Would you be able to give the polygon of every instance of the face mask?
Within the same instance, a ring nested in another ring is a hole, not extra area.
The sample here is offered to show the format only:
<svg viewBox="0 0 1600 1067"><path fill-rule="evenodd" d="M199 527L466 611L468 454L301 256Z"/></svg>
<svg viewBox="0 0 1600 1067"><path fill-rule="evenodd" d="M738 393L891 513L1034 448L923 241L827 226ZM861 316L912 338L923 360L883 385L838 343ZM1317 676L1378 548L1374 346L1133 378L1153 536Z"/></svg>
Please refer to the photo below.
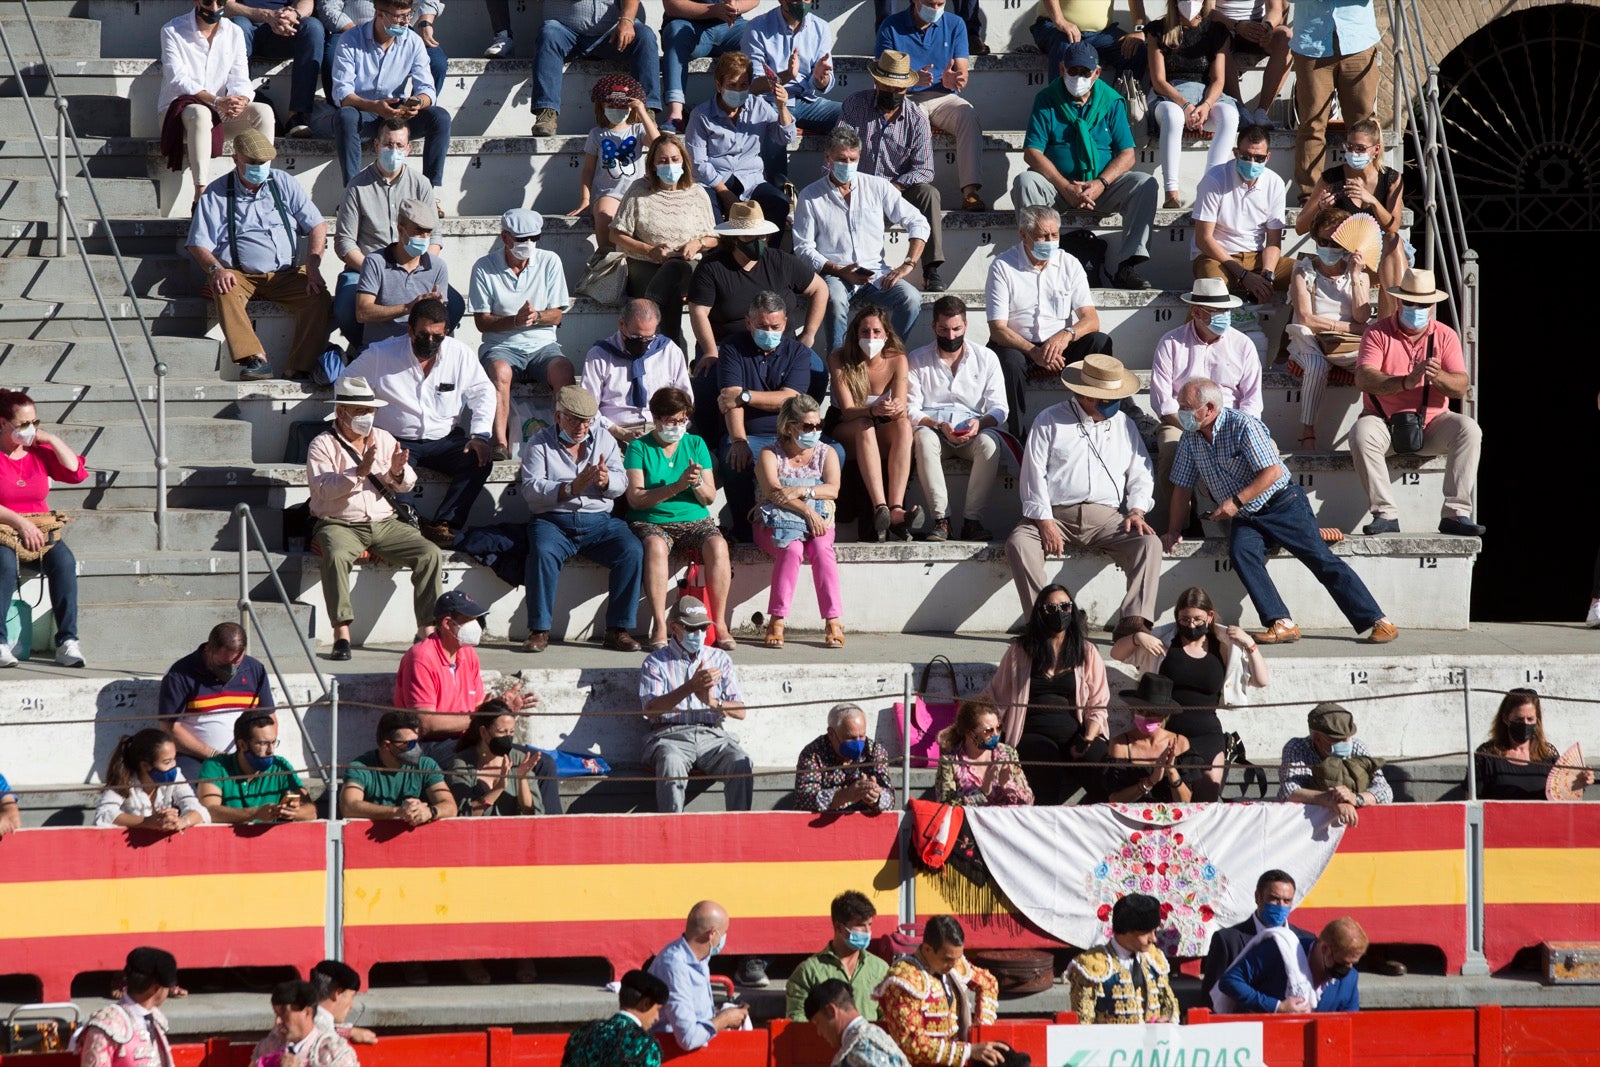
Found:
<svg viewBox="0 0 1600 1067"><path fill-rule="evenodd" d="M981 741L979 746L988 751L995 751L1001 742L1001 738L999 734L994 734Z"/></svg>
<svg viewBox="0 0 1600 1067"><path fill-rule="evenodd" d="M1160 718L1150 718L1138 713L1133 713L1133 723L1135 730L1147 736L1154 736L1161 728L1164 720Z"/></svg>
<svg viewBox="0 0 1600 1067"><path fill-rule="evenodd" d="M224 685L232 681L238 673L239 667L238 663L226 663L211 667L211 673L217 685Z"/></svg>
<svg viewBox="0 0 1600 1067"><path fill-rule="evenodd" d="M1346 165L1350 168L1357 171L1365 169L1370 163L1373 157L1372 153L1350 153L1346 155Z"/></svg>
<svg viewBox="0 0 1600 1067"><path fill-rule="evenodd" d="M796 443L803 449L808 449L816 447L820 443L822 435L820 430L801 432L796 437Z"/></svg>
<svg viewBox="0 0 1600 1067"><path fill-rule="evenodd" d="M1059 243L1055 241L1035 241L1031 243L1030 252L1032 259L1039 261L1049 261L1057 251Z"/></svg>
<svg viewBox="0 0 1600 1067"><path fill-rule="evenodd" d="M379 151L378 158L380 167L383 171L392 173L398 170L403 166L406 154L403 150L395 148L384 148Z"/></svg>
<svg viewBox="0 0 1600 1067"><path fill-rule="evenodd" d="M576 444L576 440L564 429L558 429L558 440L563 444L570 446Z"/></svg>
<svg viewBox="0 0 1600 1067"><path fill-rule="evenodd" d="M1403 305L1399 308L1398 315L1400 324L1408 330L1419 331L1425 328L1429 321L1430 312L1427 306Z"/></svg>
<svg viewBox="0 0 1600 1067"><path fill-rule="evenodd" d="M858 164L844 161L834 161L830 167L831 176L839 184L849 184L857 174Z"/></svg>
<svg viewBox="0 0 1600 1067"><path fill-rule="evenodd" d="M1178 419L1181 430L1186 433L1191 433L1199 430L1199 419L1195 412L1191 411L1180 410L1177 414Z"/></svg>
<svg viewBox="0 0 1600 1067"><path fill-rule="evenodd" d="M437 355L442 345L443 338L424 334L422 335L412 335L411 346L414 356L420 360L428 359Z"/></svg>
<svg viewBox="0 0 1600 1067"><path fill-rule="evenodd" d="M738 242L738 248L744 255L753 260L759 260L764 253L767 241L763 238Z"/></svg>
<svg viewBox="0 0 1600 1067"><path fill-rule="evenodd" d="M872 938L871 932L865 931L853 931L848 931L847 938L850 947L857 951L864 951L869 948Z"/></svg>
<svg viewBox="0 0 1600 1067"><path fill-rule="evenodd" d="M1290 906L1276 903L1263 904L1260 910L1260 918L1263 925L1271 928L1287 926L1291 908Z"/></svg>
<svg viewBox="0 0 1600 1067"><path fill-rule="evenodd" d="M654 335L650 336L623 336L623 347L627 354L636 358L644 355L654 341Z"/></svg>
<svg viewBox="0 0 1600 1067"><path fill-rule="evenodd" d="M918 18L925 23L931 25L937 23L942 16L943 12L943 8L937 8L927 5L919 5L917 9Z"/></svg>
<svg viewBox="0 0 1600 1067"><path fill-rule="evenodd" d="M1353 754L1354 745L1352 741L1347 740L1343 741L1336 741L1331 744L1330 749L1331 755L1340 759L1349 759Z"/></svg>
<svg viewBox="0 0 1600 1067"><path fill-rule="evenodd" d="M863 738L853 738L841 742L839 746L840 755L848 762L859 762L865 756L867 741Z"/></svg>
<svg viewBox="0 0 1600 1067"><path fill-rule="evenodd" d="M679 641L682 648L691 656L696 656L702 651L705 641L705 632L702 628L692 630L685 630Z"/></svg>
<svg viewBox="0 0 1600 1067"><path fill-rule="evenodd" d="M166 770L158 770L152 767L149 772L149 778L154 782L160 784L171 784L178 780L179 770L177 766L174 766Z"/></svg>
<svg viewBox="0 0 1600 1067"><path fill-rule="evenodd" d="M669 444L677 443L684 437L687 427L681 424L656 426L655 434L662 443Z"/></svg>
<svg viewBox="0 0 1600 1067"><path fill-rule="evenodd" d="M403 764L410 766L419 766L422 756L421 746L414 741L410 747L401 751L397 754L399 761Z"/></svg>
<svg viewBox="0 0 1600 1067"><path fill-rule="evenodd" d="M388 35L393 38L399 38L405 35L409 30L409 26L404 24L390 24L387 28Z"/></svg>
<svg viewBox="0 0 1600 1067"><path fill-rule="evenodd" d="M253 752L246 752L247 763L257 772L267 771L275 765L275 758L274 754L260 755Z"/></svg>
<svg viewBox="0 0 1600 1067"><path fill-rule="evenodd" d="M1191 626L1178 625L1175 631L1177 636L1187 641L1201 640L1209 631L1210 627L1204 623Z"/></svg>
<svg viewBox="0 0 1600 1067"><path fill-rule="evenodd" d="M813 4L808 2L794 2L784 5L786 12L792 19L798 21L803 20L809 12L813 9Z"/></svg>
<svg viewBox="0 0 1600 1067"><path fill-rule="evenodd" d="M731 109L742 107L750 95L748 91L728 90L722 90L720 95L725 106Z"/></svg>
<svg viewBox="0 0 1600 1067"><path fill-rule="evenodd" d="M426 252L430 243L430 239L426 237L417 236L406 239L405 246L408 253L414 256L419 256Z"/></svg>
<svg viewBox="0 0 1600 1067"><path fill-rule="evenodd" d="M664 185L675 186L682 178L684 171L683 165L676 163L658 164L655 169L656 176Z"/></svg>
<svg viewBox="0 0 1600 1067"><path fill-rule="evenodd" d="M1236 170L1243 180L1252 182L1260 178L1266 168L1266 163L1250 160L1236 160Z"/></svg>
<svg viewBox="0 0 1600 1067"><path fill-rule="evenodd" d="M1059 611L1044 611L1041 616L1043 627L1048 633L1056 634L1065 632L1069 627L1071 620L1072 609L1070 605Z"/></svg>
<svg viewBox="0 0 1600 1067"><path fill-rule="evenodd" d="M512 751L515 743L513 737L507 736L497 736L489 739L488 748L492 755L499 756L506 756Z"/></svg>
<svg viewBox="0 0 1600 1067"><path fill-rule="evenodd" d="M869 360L877 358L883 350L886 344L886 338L860 338L859 343L861 348Z"/></svg>
<svg viewBox="0 0 1600 1067"><path fill-rule="evenodd" d="M475 618L460 626L457 636L458 641L462 646L476 647L482 639L483 628L481 623Z"/></svg>
<svg viewBox="0 0 1600 1067"><path fill-rule="evenodd" d="M1221 311L1212 314L1209 318L1208 325L1212 332L1219 334L1224 333L1231 328L1232 318L1232 311Z"/></svg>
<svg viewBox="0 0 1600 1067"><path fill-rule="evenodd" d="M1179 15L1184 19L1191 19L1198 16L1203 6L1203 0L1178 0L1177 7Z"/></svg>
<svg viewBox="0 0 1600 1067"><path fill-rule="evenodd" d="M1536 724L1519 720L1507 723L1508 735L1512 742L1519 744L1531 741L1535 735Z"/></svg>
<svg viewBox="0 0 1600 1067"><path fill-rule="evenodd" d="M217 23L220 19L222 11L208 8L196 8L196 17L200 22L208 25Z"/></svg>
<svg viewBox="0 0 1600 1067"><path fill-rule="evenodd" d="M38 428L35 426L30 426L24 429L18 429L13 431L13 436L17 443L25 447L30 446L35 442L37 435Z"/></svg>
<svg viewBox="0 0 1600 1067"><path fill-rule="evenodd" d="M1120 398L1113 400L1102 399L1097 401L1097 408L1100 414L1106 418L1111 418L1119 412L1122 401Z"/></svg>
<svg viewBox="0 0 1600 1067"><path fill-rule="evenodd" d="M1348 964L1330 964L1326 968L1328 976L1337 979L1342 979L1350 974L1352 966Z"/></svg>
<svg viewBox="0 0 1600 1067"><path fill-rule="evenodd" d="M758 347L765 352L770 352L776 349L781 343L783 335L780 331L772 330L754 330L753 338Z"/></svg>
<svg viewBox="0 0 1600 1067"><path fill-rule="evenodd" d="M936 338L937 345L940 350L948 353L958 351L962 349L965 343L965 337L962 335L954 337L947 337L941 336Z"/></svg>
<svg viewBox="0 0 1600 1067"><path fill-rule="evenodd" d="M537 241L532 239L514 242L510 247L510 254L513 259L521 262L525 262L530 259L536 247Z"/></svg>
<svg viewBox="0 0 1600 1067"><path fill-rule="evenodd" d="M365 436L370 433L373 428L375 420L375 415L369 413L353 417L351 421L351 429L358 436Z"/></svg>
<svg viewBox="0 0 1600 1067"><path fill-rule="evenodd" d="M625 122L629 117L631 113L628 109L608 108L604 108L603 114L607 122L612 126L618 126Z"/></svg>
<svg viewBox="0 0 1600 1067"><path fill-rule="evenodd" d="M900 105L904 97L901 93L883 90L878 90L875 99L877 110L886 114L895 111Z"/></svg>
<svg viewBox="0 0 1600 1067"><path fill-rule="evenodd" d="M250 163L245 165L243 175L245 181L253 185L259 185L267 181L270 173L270 163Z"/></svg>
<svg viewBox="0 0 1600 1067"><path fill-rule="evenodd" d="M1338 265L1343 261L1345 254L1344 250L1337 246L1331 248L1318 246L1315 251L1323 264L1331 266Z"/></svg>
<svg viewBox="0 0 1600 1067"><path fill-rule="evenodd" d="M1068 94L1074 98L1081 98L1090 92L1094 80L1092 76L1064 76L1064 81Z"/></svg>
<svg viewBox="0 0 1600 1067"><path fill-rule="evenodd" d="M720 954L725 949L727 941L727 936L725 932L711 948L709 956L714 957Z"/></svg>

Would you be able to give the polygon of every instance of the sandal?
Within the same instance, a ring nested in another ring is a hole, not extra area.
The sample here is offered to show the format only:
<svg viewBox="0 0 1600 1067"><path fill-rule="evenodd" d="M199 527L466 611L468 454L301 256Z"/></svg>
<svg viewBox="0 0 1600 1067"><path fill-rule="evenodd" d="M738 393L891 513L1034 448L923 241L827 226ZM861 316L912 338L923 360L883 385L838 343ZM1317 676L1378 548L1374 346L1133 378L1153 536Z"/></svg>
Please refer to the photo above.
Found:
<svg viewBox="0 0 1600 1067"><path fill-rule="evenodd" d="M1305 447L1308 441L1311 447L1306 450L1315 450L1316 443L1317 439L1315 434L1301 435L1298 439L1298 445Z"/></svg>
<svg viewBox="0 0 1600 1067"><path fill-rule="evenodd" d="M784 620L780 617L772 617L768 619L765 631L764 642L765 648L780 649L784 647Z"/></svg>
<svg viewBox="0 0 1600 1067"><path fill-rule="evenodd" d="M831 648L842 648L846 644L842 624L836 619L826 622L824 642L824 647Z"/></svg>
<svg viewBox="0 0 1600 1067"><path fill-rule="evenodd" d="M892 517L889 507L884 504L880 504L875 507L873 515L873 527L876 541L883 542L892 525Z"/></svg>
<svg viewBox="0 0 1600 1067"><path fill-rule="evenodd" d="M727 652L731 652L737 649L738 645L737 641L729 634L723 631L718 631L723 634L714 644L719 649Z"/></svg>

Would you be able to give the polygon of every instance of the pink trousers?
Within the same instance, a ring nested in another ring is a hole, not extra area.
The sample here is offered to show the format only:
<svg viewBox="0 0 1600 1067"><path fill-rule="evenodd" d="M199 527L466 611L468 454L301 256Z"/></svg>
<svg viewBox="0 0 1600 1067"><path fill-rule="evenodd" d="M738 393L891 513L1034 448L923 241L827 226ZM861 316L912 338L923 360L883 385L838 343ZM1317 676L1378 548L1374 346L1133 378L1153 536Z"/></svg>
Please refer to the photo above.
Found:
<svg viewBox="0 0 1600 1067"><path fill-rule="evenodd" d="M831 528L822 537L796 540L781 548L774 544L770 531L763 524L755 523L754 533L758 546L774 560L768 610L769 615L788 618L803 561L811 565L819 612L823 620L840 618L842 614L842 600L834 545L835 529Z"/></svg>

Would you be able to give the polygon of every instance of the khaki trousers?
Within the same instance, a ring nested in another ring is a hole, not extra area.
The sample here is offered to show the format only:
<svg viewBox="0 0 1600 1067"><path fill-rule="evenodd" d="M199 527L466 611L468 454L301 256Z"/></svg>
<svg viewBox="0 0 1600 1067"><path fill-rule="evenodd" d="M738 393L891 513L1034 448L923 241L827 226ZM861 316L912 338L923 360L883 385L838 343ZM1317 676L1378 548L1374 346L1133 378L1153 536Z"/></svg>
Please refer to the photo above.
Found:
<svg viewBox="0 0 1600 1067"><path fill-rule="evenodd" d="M1124 532L1120 526L1126 517L1116 509L1103 505L1087 503L1053 507L1053 515L1069 549L1095 550L1110 556L1128 575L1127 591L1120 608L1121 619L1137 616L1153 623L1155 617L1163 550L1158 536ZM1005 549L1024 615L1029 615L1045 581L1045 558L1040 532L1032 520L1024 519L1007 538Z"/></svg>
<svg viewBox="0 0 1600 1067"><path fill-rule="evenodd" d="M347 624L355 618L349 594L350 569L363 551L369 551L391 564L412 569L414 617L418 627L432 625L434 604L442 593L442 556L438 547L424 538L420 532L393 517L374 523L353 523L338 519L322 518L317 521L313 537L321 553L320 574L331 624Z"/></svg>
<svg viewBox="0 0 1600 1067"><path fill-rule="evenodd" d="M1345 128L1357 121L1373 117L1380 76L1379 45L1374 45L1354 55L1320 58L1293 55L1293 64L1296 77L1296 104L1299 120L1295 152L1295 185L1302 200L1309 196L1326 164L1326 129L1331 116L1333 100L1337 96Z"/></svg>
<svg viewBox="0 0 1600 1067"><path fill-rule="evenodd" d="M999 439L992 430L979 431L972 439L960 444L950 442L934 429L922 425L915 430L914 443L917 475L929 505L931 520L949 518L949 498L941 457L946 453L971 462L971 470L964 502L963 519L981 520L999 469Z"/></svg>
<svg viewBox="0 0 1600 1067"><path fill-rule="evenodd" d="M264 273L233 270L236 283L228 293L214 295L217 312L233 363L243 363L256 355L268 355L247 313L248 302L253 299L271 301L293 312L295 317L295 330L287 369L291 372L310 373L328 340L331 298L325 289L308 294L306 266L302 265L293 268Z"/></svg>
<svg viewBox="0 0 1600 1067"><path fill-rule="evenodd" d="M1472 498L1481 450L1481 429L1472 418L1447 410L1435 416L1425 429L1421 454L1447 456L1441 516L1467 518L1472 514ZM1390 429L1385 420L1377 415L1363 414L1350 430L1349 442L1355 469L1374 517L1396 519L1398 512L1392 496L1387 457L1392 454Z"/></svg>
<svg viewBox="0 0 1600 1067"><path fill-rule="evenodd" d="M963 187L982 184L981 160L983 131L978 113L971 102L959 95L943 89L930 89L911 96L925 111L932 126L949 133L955 141L958 179Z"/></svg>

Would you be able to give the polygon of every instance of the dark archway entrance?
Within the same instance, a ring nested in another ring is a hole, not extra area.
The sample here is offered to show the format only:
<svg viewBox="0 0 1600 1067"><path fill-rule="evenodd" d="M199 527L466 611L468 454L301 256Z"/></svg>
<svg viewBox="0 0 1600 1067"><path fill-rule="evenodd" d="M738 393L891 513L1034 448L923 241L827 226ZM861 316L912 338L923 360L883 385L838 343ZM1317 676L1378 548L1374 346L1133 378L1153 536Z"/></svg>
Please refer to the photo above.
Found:
<svg viewBox="0 0 1600 1067"><path fill-rule="evenodd" d="M1478 413L1486 435L1480 479L1480 520L1490 529L1473 578L1472 616L1482 620L1567 620L1583 617L1600 530L1600 508L1591 497L1600 428L1596 397L1600 389L1600 170L1600 8L1556 5L1502 17L1469 38L1439 64L1443 106L1467 236L1482 265L1482 309Z"/></svg>

